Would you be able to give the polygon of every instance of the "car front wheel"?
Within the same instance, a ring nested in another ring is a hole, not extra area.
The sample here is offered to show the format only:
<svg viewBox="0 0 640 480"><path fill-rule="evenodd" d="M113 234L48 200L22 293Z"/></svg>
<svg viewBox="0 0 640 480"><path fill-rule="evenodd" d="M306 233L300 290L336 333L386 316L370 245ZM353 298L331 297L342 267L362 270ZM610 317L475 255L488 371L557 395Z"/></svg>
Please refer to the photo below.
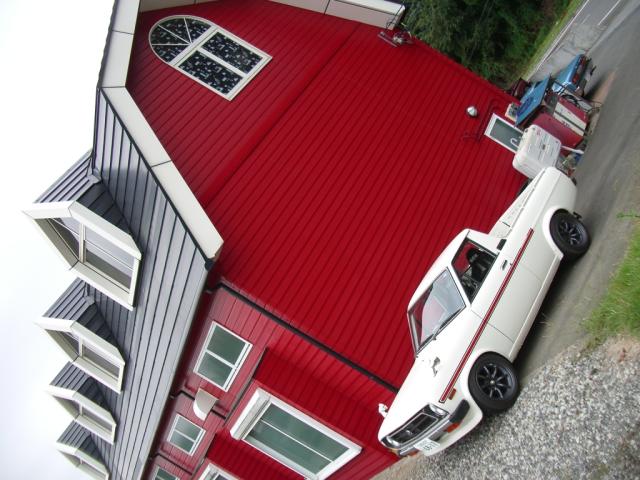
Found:
<svg viewBox="0 0 640 480"><path fill-rule="evenodd" d="M475 401L485 414L489 414L501 412L509 408L514 404L519 392L519 382L513 365L503 357L494 353L488 353L479 357L471 369L469 380L469 389Z"/></svg>
<svg viewBox="0 0 640 480"><path fill-rule="evenodd" d="M566 260L574 260L581 256L588 250L590 243L590 238L586 227L572 214L565 212L556 212L552 217L550 223L550 232L553 240L563 254Z"/></svg>

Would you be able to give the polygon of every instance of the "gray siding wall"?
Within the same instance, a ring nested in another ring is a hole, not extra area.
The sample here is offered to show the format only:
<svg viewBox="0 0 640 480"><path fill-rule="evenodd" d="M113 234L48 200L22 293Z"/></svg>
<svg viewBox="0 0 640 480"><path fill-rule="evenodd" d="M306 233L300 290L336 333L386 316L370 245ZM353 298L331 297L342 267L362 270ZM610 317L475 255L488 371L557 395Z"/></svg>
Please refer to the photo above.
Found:
<svg viewBox="0 0 640 480"><path fill-rule="evenodd" d="M105 400L118 423L115 442L113 446L97 438L93 438L113 479L135 479L141 473L148 457L159 421L170 390L180 357L207 275L207 261L164 193L122 124L102 93L98 91L93 171L101 177L105 189L117 206L143 256L136 293L135 310L129 311L93 288L89 289L126 362L123 390L120 394L103 389Z"/></svg>

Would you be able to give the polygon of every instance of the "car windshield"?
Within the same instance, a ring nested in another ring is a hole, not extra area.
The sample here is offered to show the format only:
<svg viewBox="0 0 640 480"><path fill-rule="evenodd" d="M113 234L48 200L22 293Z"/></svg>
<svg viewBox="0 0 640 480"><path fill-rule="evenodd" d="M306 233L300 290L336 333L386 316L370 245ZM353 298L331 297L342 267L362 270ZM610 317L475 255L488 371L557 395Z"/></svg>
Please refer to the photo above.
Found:
<svg viewBox="0 0 640 480"><path fill-rule="evenodd" d="M466 306L449 270L444 270L428 289L409 311L409 318L414 347L416 352L422 348L439 333L442 328Z"/></svg>

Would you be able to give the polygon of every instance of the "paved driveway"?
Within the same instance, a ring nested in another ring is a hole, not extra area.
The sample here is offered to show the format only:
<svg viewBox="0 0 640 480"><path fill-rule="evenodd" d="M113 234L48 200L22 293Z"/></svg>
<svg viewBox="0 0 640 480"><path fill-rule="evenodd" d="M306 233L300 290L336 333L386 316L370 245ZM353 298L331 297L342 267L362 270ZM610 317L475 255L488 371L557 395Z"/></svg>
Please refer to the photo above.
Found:
<svg viewBox="0 0 640 480"><path fill-rule="evenodd" d="M592 234L591 250L575 264L562 267L516 363L524 379L534 370L545 364L550 358L585 335L580 325L600 299L617 264L623 256L630 235L640 216L640 81L640 57L638 50L640 35L640 7L637 2L630 2L624 6L627 10L624 19L614 18L615 23L598 41L590 52L597 68L591 83L587 88L587 96L604 101L596 126L576 175L578 182L578 196L577 209Z"/></svg>

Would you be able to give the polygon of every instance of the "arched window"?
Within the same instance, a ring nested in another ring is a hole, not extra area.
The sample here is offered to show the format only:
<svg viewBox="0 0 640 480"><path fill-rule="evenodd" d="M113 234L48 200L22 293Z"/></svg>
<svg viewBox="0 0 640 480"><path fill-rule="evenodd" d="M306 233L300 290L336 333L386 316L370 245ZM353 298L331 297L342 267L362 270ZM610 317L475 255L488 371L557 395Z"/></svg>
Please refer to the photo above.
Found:
<svg viewBox="0 0 640 480"><path fill-rule="evenodd" d="M233 99L242 88L264 67L271 57L222 28L204 19L195 17L175 16L160 20L150 31L149 40L152 49L162 60L196 81L229 100Z"/></svg>

